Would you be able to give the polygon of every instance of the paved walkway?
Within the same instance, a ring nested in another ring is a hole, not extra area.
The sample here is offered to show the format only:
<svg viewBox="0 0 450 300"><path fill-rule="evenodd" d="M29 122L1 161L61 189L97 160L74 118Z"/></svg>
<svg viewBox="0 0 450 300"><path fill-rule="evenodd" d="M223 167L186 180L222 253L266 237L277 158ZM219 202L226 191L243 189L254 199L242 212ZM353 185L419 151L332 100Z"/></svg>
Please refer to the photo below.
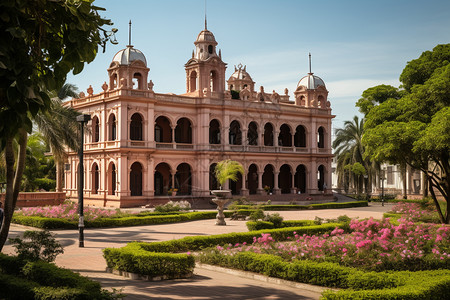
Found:
<svg viewBox="0 0 450 300"><path fill-rule="evenodd" d="M56 235L57 239L64 247L65 253L57 257L56 264L80 273L100 282L104 288L123 289L123 293L127 294L126 299L319 299L320 293L281 284L269 283L226 273L196 268L193 277L188 279L153 282L128 279L105 272L106 263L102 256L102 249L108 247L121 247L132 241L140 241L149 242L176 239L191 235L206 235L247 231L244 221L232 221L226 218L227 226L214 226L215 220L204 220L182 223L129 227L85 230L85 248L78 248L78 231L72 230L59 230L51 231ZM287 220L313 219L317 216L321 218L335 218L341 215L346 215L353 218L366 218L370 217L381 218L383 213L389 210L391 205L382 206L377 203L371 203L369 207L302 211L283 211L279 213ZM26 230L34 229L32 228L12 224L9 237L14 237ZM8 244L3 248L3 253L13 253L13 248Z"/></svg>

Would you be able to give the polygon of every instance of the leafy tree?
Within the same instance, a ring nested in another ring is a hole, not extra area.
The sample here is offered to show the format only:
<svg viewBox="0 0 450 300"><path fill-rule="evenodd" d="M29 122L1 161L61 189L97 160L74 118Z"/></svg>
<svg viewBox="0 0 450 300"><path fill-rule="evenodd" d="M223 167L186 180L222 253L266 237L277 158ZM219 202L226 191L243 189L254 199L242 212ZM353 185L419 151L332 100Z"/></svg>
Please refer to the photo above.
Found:
<svg viewBox="0 0 450 300"><path fill-rule="evenodd" d="M427 183L442 223L449 223L450 219L449 191L450 183L450 124L450 44L436 46L432 51L424 52L419 58L409 62L401 74L400 78L407 92L401 99L390 99L371 109L366 117L365 132L363 138L363 143L366 147L368 155L373 159L384 161L399 162L421 170L427 174ZM441 206L436 196L436 192L440 193L448 204Z"/></svg>
<svg viewBox="0 0 450 300"><path fill-rule="evenodd" d="M46 91L59 90L65 82L67 74L72 70L75 75L81 72L85 63L91 62L97 54L99 45L104 46L109 38L102 26L112 24L109 20L101 18L98 13L102 8L93 5L93 0L12 0L0 2L0 147L0 151L4 151L6 175L6 188L4 208L5 215L0 234L0 248L1 250L6 240L20 187L25 161L27 138L27 134L32 132L32 121L38 113L48 111L51 106L51 101ZM15 139L18 144L18 151L16 156L13 145Z"/></svg>
<svg viewBox="0 0 450 300"><path fill-rule="evenodd" d="M359 195L361 192L361 188L360 184L361 178L362 175L366 174L366 170L364 166L361 163L357 162L353 164L351 168L352 173L355 174L357 181L356 179L357 185L357 189Z"/></svg>
<svg viewBox="0 0 450 300"><path fill-rule="evenodd" d="M359 111L365 115L375 106L380 104L390 99L400 99L403 93L404 92L395 87L388 85L377 85L379 86L372 87L366 90L362 93L362 97L357 101L356 106L359 107Z"/></svg>

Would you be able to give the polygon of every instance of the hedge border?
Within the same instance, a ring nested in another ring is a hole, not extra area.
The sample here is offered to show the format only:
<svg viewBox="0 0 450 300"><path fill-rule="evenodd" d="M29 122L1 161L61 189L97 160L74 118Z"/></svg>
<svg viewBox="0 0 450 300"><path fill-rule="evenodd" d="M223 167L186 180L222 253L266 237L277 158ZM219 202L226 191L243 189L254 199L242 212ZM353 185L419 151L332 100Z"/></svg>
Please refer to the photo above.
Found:
<svg viewBox="0 0 450 300"><path fill-rule="evenodd" d="M302 283L341 288L346 290L333 291L329 290L322 293L322 299L383 299L387 300L396 299L450 299L450 270L419 271L415 272L401 271L394 272L390 271L381 272L365 271L343 266L336 263L326 262L317 262L305 260L294 261L289 263L276 256L249 252L242 252L232 256L228 255L200 256L199 261L203 263L258 273L268 276Z"/></svg>
<svg viewBox="0 0 450 300"><path fill-rule="evenodd" d="M204 212L197 212L179 213L155 215L142 215L116 218L98 218L92 221L85 221L85 228L96 228L119 227L139 226L150 225L174 223L206 219L216 219L217 211L206 211ZM58 218L50 218L34 216L26 216L14 215L12 222L18 224L45 229L78 229L78 221ZM231 211L224 212L226 217L230 217L233 212Z"/></svg>
<svg viewBox="0 0 450 300"><path fill-rule="evenodd" d="M334 209L345 208L360 207L364 207L368 206L368 201L353 201L351 202L338 202L324 203L320 203L305 205L246 205L233 205L232 208L239 210L250 210L261 209L265 211L274 211L297 210L322 209Z"/></svg>
<svg viewBox="0 0 450 300"><path fill-rule="evenodd" d="M132 273L152 277L159 276L169 278L179 278L186 274L190 274L195 265L190 265L191 260L194 261L193 256L179 252L195 251L215 246L219 244L240 243L252 243L254 237L265 233L269 233L276 238L280 240L286 240L296 232L298 234L318 234L329 232L342 225L338 223L329 223L321 225L308 226L293 228L286 228L248 232L224 234L207 236L188 236L181 239L168 241L147 243L143 242L132 242L121 248L107 248L103 249L103 255L107 263L108 268L119 271ZM174 277L175 273L174 270L178 270L178 277ZM151 265L151 270L146 266ZM164 262L165 258L169 262Z"/></svg>

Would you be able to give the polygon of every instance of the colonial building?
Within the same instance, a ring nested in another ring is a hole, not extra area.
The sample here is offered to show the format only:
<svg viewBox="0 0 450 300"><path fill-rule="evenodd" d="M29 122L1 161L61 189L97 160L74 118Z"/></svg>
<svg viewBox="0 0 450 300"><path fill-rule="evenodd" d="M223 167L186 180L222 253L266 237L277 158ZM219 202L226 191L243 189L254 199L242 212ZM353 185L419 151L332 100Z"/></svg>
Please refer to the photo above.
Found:
<svg viewBox="0 0 450 300"><path fill-rule="evenodd" d="M91 115L85 137L84 160L85 173L84 203L101 206L126 207L156 203L168 200L168 192L177 188L177 197L181 195L193 199L209 199L211 189L218 188L213 173L215 165L219 160L230 159L238 161L244 166L245 174L236 182L226 183L235 195L264 194L268 188L272 194L301 194L312 195L321 193L325 184L331 185L331 122L333 117L325 83L311 72L299 80L294 92L295 99L291 100L286 89L282 94L265 92L263 86L255 91L255 84L245 66L238 65L227 81L225 75L227 64L223 62L214 34L205 27L194 42L195 49L185 65L186 77L186 93L181 95L158 93L154 91L149 66L143 53L130 45L116 54L108 68L109 80L102 85L103 92L94 95L92 86L78 98L66 103L83 113ZM70 153L65 170L65 190L69 198L76 199L78 158L76 153Z"/></svg>

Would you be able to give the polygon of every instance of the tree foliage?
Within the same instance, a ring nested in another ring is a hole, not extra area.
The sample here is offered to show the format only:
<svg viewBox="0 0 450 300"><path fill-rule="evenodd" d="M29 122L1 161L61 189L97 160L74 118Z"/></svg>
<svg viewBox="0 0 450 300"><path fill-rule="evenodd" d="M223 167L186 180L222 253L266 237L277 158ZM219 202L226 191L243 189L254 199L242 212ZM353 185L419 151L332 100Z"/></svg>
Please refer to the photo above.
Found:
<svg viewBox="0 0 450 300"><path fill-rule="evenodd" d="M103 26L112 24L109 20L102 18L98 12L104 9L93 5L93 0L12 0L0 2L0 151L4 151L6 175L5 216L0 234L0 250L5 243L18 195L25 163L27 136L32 130L32 122L39 112L44 113L51 108L51 101L47 91L58 90L62 87L69 72L77 74L82 71L85 63L89 63L95 58L99 46L104 46L109 38ZM17 141L18 149L16 154L13 145Z"/></svg>
<svg viewBox="0 0 450 300"><path fill-rule="evenodd" d="M400 99L391 98L371 109L366 116L365 131L363 138L363 143L367 148L369 157L382 161L389 161L409 165L416 169L420 169L428 175L428 184L442 222L449 223L450 219L448 204L445 212L437 200L436 192L440 193L448 203L449 202L450 170L449 160L450 156L450 44L437 46L431 51L424 52L419 58L408 63L400 77L406 92Z"/></svg>

